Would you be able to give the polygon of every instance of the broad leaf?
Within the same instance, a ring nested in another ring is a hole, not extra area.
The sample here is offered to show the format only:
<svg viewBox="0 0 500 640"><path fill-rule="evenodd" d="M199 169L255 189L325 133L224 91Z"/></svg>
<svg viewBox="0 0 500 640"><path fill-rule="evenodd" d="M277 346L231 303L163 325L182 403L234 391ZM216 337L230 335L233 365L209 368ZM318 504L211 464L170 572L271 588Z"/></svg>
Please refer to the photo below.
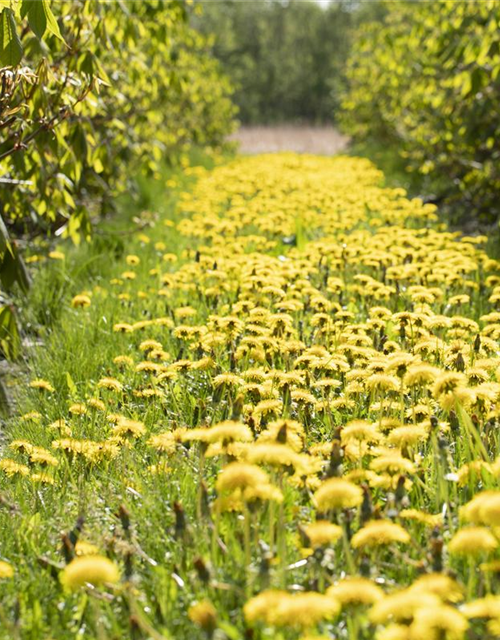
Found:
<svg viewBox="0 0 500 640"><path fill-rule="evenodd" d="M5 306L0 309L0 346L1 350L7 359L14 360L19 356L20 348L20 336L16 319L12 308L8 306Z"/></svg>
<svg viewBox="0 0 500 640"><path fill-rule="evenodd" d="M0 15L0 64L7 66L16 66L21 62L23 50L17 31L13 11L10 9L4 9Z"/></svg>

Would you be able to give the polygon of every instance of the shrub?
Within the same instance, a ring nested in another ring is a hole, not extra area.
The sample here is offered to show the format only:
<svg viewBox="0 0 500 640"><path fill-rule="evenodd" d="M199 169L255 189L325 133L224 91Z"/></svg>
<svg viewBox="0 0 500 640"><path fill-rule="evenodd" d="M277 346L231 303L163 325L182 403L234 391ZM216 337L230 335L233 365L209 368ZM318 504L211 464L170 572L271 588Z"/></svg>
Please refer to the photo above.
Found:
<svg viewBox="0 0 500 640"><path fill-rule="evenodd" d="M460 211L490 220L497 218L500 211L497 194L500 187L500 122L498 118L498 103L500 96L500 3L487 0L483 2L432 2L386 3L384 19L363 24L347 65L349 87L344 96L342 122L345 129L357 140L374 140L385 145L393 145L404 159L409 169L428 176L438 198L446 199L449 204L461 204Z"/></svg>

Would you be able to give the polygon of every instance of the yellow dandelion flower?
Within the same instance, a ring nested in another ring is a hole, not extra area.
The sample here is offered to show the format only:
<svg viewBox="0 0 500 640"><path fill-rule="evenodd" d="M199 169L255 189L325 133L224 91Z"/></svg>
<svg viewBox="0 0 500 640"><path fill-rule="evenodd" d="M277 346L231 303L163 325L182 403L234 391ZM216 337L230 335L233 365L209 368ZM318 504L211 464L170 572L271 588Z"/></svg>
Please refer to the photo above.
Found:
<svg viewBox="0 0 500 640"><path fill-rule="evenodd" d="M238 462L231 462L220 473L216 482L216 487L217 491L230 491L238 488L243 489L250 487L256 487L260 485L265 485L269 484L267 474L261 468L256 465Z"/></svg>
<svg viewBox="0 0 500 640"><path fill-rule="evenodd" d="M91 304L91 299L88 295L82 294L78 294L73 297L71 301L71 306L74 308L85 308L90 306Z"/></svg>
<svg viewBox="0 0 500 640"><path fill-rule="evenodd" d="M427 440L429 436L428 430L422 425L405 425L407 426L398 427L392 430L387 437L387 442L389 445L393 445L400 448L415 446L419 443Z"/></svg>
<svg viewBox="0 0 500 640"><path fill-rule="evenodd" d="M27 413L20 416L20 420L27 421L38 422L40 421L42 417L41 413L40 413L36 411L32 411Z"/></svg>
<svg viewBox="0 0 500 640"><path fill-rule="evenodd" d="M265 464L277 467L300 467L302 460L301 456L288 446L284 444L273 443L256 444L249 448L245 457L249 462L259 464Z"/></svg>
<svg viewBox="0 0 500 640"><path fill-rule="evenodd" d="M366 379L365 383L367 387L370 391L373 391L385 393L390 392L399 391L401 385L399 379L395 376L390 375L381 373L373 374Z"/></svg>
<svg viewBox="0 0 500 640"><path fill-rule="evenodd" d="M134 438L138 438L142 436L146 433L146 427L142 422L122 417L121 417L113 428L112 431L113 435L121 437L124 436L130 436Z"/></svg>
<svg viewBox="0 0 500 640"><path fill-rule="evenodd" d="M417 590L413 591L408 589L387 596L376 602L370 610L369 615L370 620L376 624L382 624L392 620L399 622L412 620L416 612L421 609L438 607L442 605L440 598L435 595L427 593L423 593Z"/></svg>
<svg viewBox="0 0 500 640"><path fill-rule="evenodd" d="M37 483L49 485L54 485L55 481L54 477L48 473L44 472L37 473L33 473L30 475L30 479L33 483Z"/></svg>
<svg viewBox="0 0 500 640"><path fill-rule="evenodd" d="M117 392L121 392L123 390L123 386L117 379L109 377L101 378L97 384L97 388L102 388L113 391Z"/></svg>
<svg viewBox="0 0 500 640"><path fill-rule="evenodd" d="M265 430L260 433L257 442L261 444L268 443L278 443L285 444L298 453L303 449L305 437L305 432L302 424L294 420L277 420L270 422Z"/></svg>
<svg viewBox="0 0 500 640"><path fill-rule="evenodd" d="M121 322L123 323L115 323L113 326L113 331L117 333L130 333L134 331L134 328L132 324Z"/></svg>
<svg viewBox="0 0 500 640"><path fill-rule="evenodd" d="M357 507L361 504L363 497L363 492L358 486L346 480L339 478L330 478L324 482L314 494L314 503L317 509L321 512L325 512L331 510Z"/></svg>
<svg viewBox="0 0 500 640"><path fill-rule="evenodd" d="M279 503L283 502L284 497L280 489L277 487L269 483L263 483L256 486L249 486L244 489L241 494L242 499L246 502L265 501L270 501Z"/></svg>
<svg viewBox="0 0 500 640"><path fill-rule="evenodd" d="M431 640L464 640L469 624L465 616L455 608L447 605L440 605L427 608L422 607L417 610L410 628L412 638L423 638Z"/></svg>
<svg viewBox="0 0 500 640"><path fill-rule="evenodd" d="M500 596L496 595L489 595L469 602L463 605L462 610L463 614L468 618L498 618L500 610Z"/></svg>
<svg viewBox="0 0 500 640"><path fill-rule="evenodd" d="M5 459L0 460L0 469L9 477L13 477L17 475L22 476L29 476L29 468L25 465L16 462L16 461L7 458L3 458Z"/></svg>
<svg viewBox="0 0 500 640"><path fill-rule="evenodd" d="M88 406L91 408L102 412L106 411L106 407L105 403L101 400L97 398L90 398L87 402Z"/></svg>
<svg viewBox="0 0 500 640"><path fill-rule="evenodd" d="M63 261L66 257L64 253L60 251L54 250L49 252L48 256L50 259Z"/></svg>
<svg viewBox="0 0 500 640"><path fill-rule="evenodd" d="M314 548L332 544L338 541L342 536L342 528L327 521L322 521L320 520L303 527L303 531L307 537L309 545Z"/></svg>
<svg viewBox="0 0 500 640"><path fill-rule="evenodd" d="M147 442L148 445L152 447L158 451L169 453L169 454L174 452L176 447L176 440L174 436L171 432L165 432L152 436Z"/></svg>
<svg viewBox="0 0 500 640"><path fill-rule="evenodd" d="M51 393L55 391L54 387L47 381L42 379L37 379L30 382L29 385L31 388L40 390L41 391L45 391Z"/></svg>
<svg viewBox="0 0 500 640"><path fill-rule="evenodd" d="M78 556L99 555L99 551L98 547L91 543L85 540L79 539L75 545L75 554Z"/></svg>
<svg viewBox="0 0 500 640"><path fill-rule="evenodd" d="M212 634L216 627L217 623L217 613L215 607L207 600L191 605L188 610L188 616L191 621L209 634Z"/></svg>
<svg viewBox="0 0 500 640"><path fill-rule="evenodd" d="M409 508L407 509L403 509L399 514L399 518L405 519L412 520L423 524L427 526L432 528L441 526L443 523L443 514L430 514L426 512L415 509Z"/></svg>
<svg viewBox="0 0 500 640"><path fill-rule="evenodd" d="M158 373L162 372L162 365L154 362L148 361L144 361L139 363L135 367L135 371L139 373L143 372L148 373ZM188 361L190 366L191 363Z"/></svg>
<svg viewBox="0 0 500 640"><path fill-rule="evenodd" d="M31 463L49 466L57 466L60 462L50 452L45 449L41 447L34 447L29 454L29 458Z"/></svg>
<svg viewBox="0 0 500 640"><path fill-rule="evenodd" d="M63 586L71 590L77 589L89 584L94 586L98 586L109 583L113 584L118 582L120 578L120 573L116 564L107 558L96 554L77 557L70 562L61 573L60 580Z"/></svg>
<svg viewBox="0 0 500 640"><path fill-rule="evenodd" d="M388 520L372 520L366 524L352 537L351 542L353 548L368 548L397 543L406 544L410 542L410 534L401 526Z"/></svg>
<svg viewBox="0 0 500 640"><path fill-rule="evenodd" d="M417 590L426 593L434 594L442 599L441 600L455 603L463 600L464 594L463 588L451 577L442 573L431 573L422 575L413 582L409 588L411 590Z"/></svg>
<svg viewBox="0 0 500 640"><path fill-rule="evenodd" d="M116 356L113 360L113 363L116 364L121 367L128 367L132 366L134 362L132 357L125 355L118 355L120 356Z"/></svg>
<svg viewBox="0 0 500 640"><path fill-rule="evenodd" d="M407 625L403 624L392 623L387 626L383 628L379 629L375 635L375 640L415 640L411 635L410 629Z"/></svg>
<svg viewBox="0 0 500 640"><path fill-rule="evenodd" d="M24 454L29 454L34 450L35 446L30 442L26 440L21 439L12 441L9 445L9 448L19 453Z"/></svg>
<svg viewBox="0 0 500 640"><path fill-rule="evenodd" d="M341 441L344 446L349 443L358 442L374 443L379 442L382 438L382 434L378 431L377 426L364 420L356 420L347 423L342 429L341 434Z"/></svg>
<svg viewBox="0 0 500 640"><path fill-rule="evenodd" d="M410 366L404 377L404 382L408 387L427 386L433 383L439 375L440 371L438 368L428 364L423 363Z"/></svg>
<svg viewBox="0 0 500 640"><path fill-rule="evenodd" d="M0 579L3 579L12 578L14 574L14 570L11 564L5 561L0 560Z"/></svg>
<svg viewBox="0 0 500 640"><path fill-rule="evenodd" d="M346 577L327 589L326 595L335 598L343 607L347 605L372 605L382 599L385 595L382 589L369 579L355 576L356 577Z"/></svg>
<svg viewBox="0 0 500 640"><path fill-rule="evenodd" d="M456 533L448 545L448 550L451 555L464 555L473 556L494 551L498 546L498 542L490 530L484 527L469 527L460 530Z"/></svg>
<svg viewBox="0 0 500 640"><path fill-rule="evenodd" d="M397 452L380 455L370 463L370 469L378 473L383 472L394 474L398 473L402 474L406 473L410 474L415 472L415 465L409 460Z"/></svg>
<svg viewBox="0 0 500 640"><path fill-rule="evenodd" d="M84 415L87 413L88 409L86 405L82 403L74 403L69 407L68 411L73 415Z"/></svg>
<svg viewBox="0 0 500 640"><path fill-rule="evenodd" d="M340 611L340 605L335 599L315 592L308 592L292 595L285 592L269 590L262 593L248 601L244 607L244 615L248 622L257 622L261 621L274 626L282 627L286 626L306 628L312 627L322 620L329 620L335 618Z"/></svg>
<svg viewBox="0 0 500 640"><path fill-rule="evenodd" d="M455 372L446 372L438 376L433 386L432 393L433 397L437 399L441 396L448 393L452 393L460 388L466 387L467 381L466 376L463 374Z"/></svg>
<svg viewBox="0 0 500 640"><path fill-rule="evenodd" d="M163 345L159 342L157 340L149 339L141 342L139 346L139 350L145 352L156 350L161 350L163 349Z"/></svg>
<svg viewBox="0 0 500 640"><path fill-rule="evenodd" d="M244 385L244 379L234 374L228 373L220 374L214 377L213 382L214 389L222 386L229 386L238 388Z"/></svg>
<svg viewBox="0 0 500 640"><path fill-rule="evenodd" d="M469 522L488 525L497 527L500 526L500 491L489 490L481 492L474 497L470 502L460 508L460 516L465 520Z"/></svg>

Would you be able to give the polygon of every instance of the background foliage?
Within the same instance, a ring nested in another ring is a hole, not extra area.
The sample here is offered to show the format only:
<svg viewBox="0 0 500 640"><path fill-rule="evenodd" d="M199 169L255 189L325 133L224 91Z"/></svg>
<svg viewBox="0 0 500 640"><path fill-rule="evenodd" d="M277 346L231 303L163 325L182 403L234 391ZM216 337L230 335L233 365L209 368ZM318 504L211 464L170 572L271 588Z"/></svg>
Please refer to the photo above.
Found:
<svg viewBox="0 0 500 640"><path fill-rule="evenodd" d="M436 2L384 3L377 19L362 25L355 37L356 46L352 47L347 67L349 87L343 101L343 123L346 130L357 140L371 141L398 151L409 169L426 177L425 184L436 193L436 199L444 199L469 218L481 217L490 221L499 218L498 192L500 185L500 123L498 119L498 107L500 96L500 2L487 0L483 2Z"/></svg>
<svg viewBox="0 0 500 640"><path fill-rule="evenodd" d="M354 18L352 0L343 0L324 7L315 2L264 0L253 2L224 1L203 3L203 15L196 23L201 32L211 36L212 50L236 87L234 99L239 108L239 116L243 123L268 123L282 121L299 121L330 122L337 109L344 65L350 41L350 28Z"/></svg>

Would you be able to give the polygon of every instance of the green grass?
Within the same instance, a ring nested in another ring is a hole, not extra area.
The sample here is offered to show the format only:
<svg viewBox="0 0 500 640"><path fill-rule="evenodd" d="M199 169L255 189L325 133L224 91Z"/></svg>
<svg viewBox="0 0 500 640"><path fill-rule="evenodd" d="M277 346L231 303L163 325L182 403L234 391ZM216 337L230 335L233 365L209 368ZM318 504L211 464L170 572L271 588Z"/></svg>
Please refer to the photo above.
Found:
<svg viewBox="0 0 500 640"><path fill-rule="evenodd" d="M55 391L37 390L25 384L18 389L18 412L4 425L6 444L2 456L27 464L27 453L10 451L7 444L19 438L57 455L54 486L31 481L41 466L30 462L29 477L0 473L0 558L14 566L14 578L0 581L0 638L35 640L205 638L216 640L299 640L310 631L345 640L369 640L376 634L365 607L345 608L338 620L280 627L245 622L242 607L253 596L269 588L318 594L347 574L374 578L387 593L411 586L421 574L439 571L454 577L467 599L500 592L497 574L471 570L471 561L442 551L462 525L458 509L483 489L497 489L500 448L495 404L500 396L495 319L479 322L480 316L498 308L492 298L500 270L479 247L453 240L417 203L401 200L374 183L372 168L359 161L285 157L249 158L218 169L196 184L196 172L166 172L159 182L144 182L138 200L120 200L120 215L99 227L91 245L58 245L67 258L35 261L33 289L20 311L26 331L39 342L27 355L27 378L47 380ZM185 438L165 453L147 442L151 435L176 433L232 419L243 422L252 440L244 455L258 450L252 439L271 426L273 418L296 419L272 438L276 447L290 442L296 428L301 450L280 449L294 461L260 461L274 490L283 492L283 503L249 500L240 511L219 513L216 483L239 451L223 442L217 456L206 455L206 445ZM76 540L89 542L121 569L119 585L64 591L59 578L74 555ZM313 494L329 476L363 473L364 501L360 508L316 510ZM383 545L372 550L351 545L370 517L396 522L411 536L408 545ZM161 342L168 367L181 367L166 383L134 367L147 358L140 346L145 339ZM413 385L402 380L420 356L439 382L460 373L457 396L443 398L430 381ZM338 543L310 549L302 528L325 517L343 529ZM390 445L390 427L382 426L383 419L426 425L427 436L399 446ZM63 418L74 439L102 443L92 449L95 459L53 448L53 441L71 437L52 424ZM189 606L208 599L217 610L217 629L203 629L188 618ZM143 424L147 433L113 442L113 413ZM352 420L366 420L373 447L340 439ZM372 465L385 457L379 446L392 446L400 472L372 471ZM425 517L447 515L436 527L400 515L405 508L418 509ZM117 378L124 387L118 392L98 386L100 379ZM70 302L78 293L91 296L90 307L74 308ZM268 399L278 400L278 407L260 415L255 408ZM130 357L135 365L121 370L114 360L117 355ZM115 324L144 322L131 332L114 331ZM487 377L483 400L473 375ZM467 463L485 463L485 468L468 473ZM422 403L429 409L420 421L414 412ZM86 402L87 412L80 416L74 406ZM449 305L454 296L470 296L454 306ZM41 246L31 251L45 256L50 248ZM473 632L488 637L481 622ZM217 384L219 374L230 374L227 382ZM459 485L455 478L459 470L466 479ZM499 558L497 551L478 560ZM105 402L104 411L91 399Z"/></svg>

